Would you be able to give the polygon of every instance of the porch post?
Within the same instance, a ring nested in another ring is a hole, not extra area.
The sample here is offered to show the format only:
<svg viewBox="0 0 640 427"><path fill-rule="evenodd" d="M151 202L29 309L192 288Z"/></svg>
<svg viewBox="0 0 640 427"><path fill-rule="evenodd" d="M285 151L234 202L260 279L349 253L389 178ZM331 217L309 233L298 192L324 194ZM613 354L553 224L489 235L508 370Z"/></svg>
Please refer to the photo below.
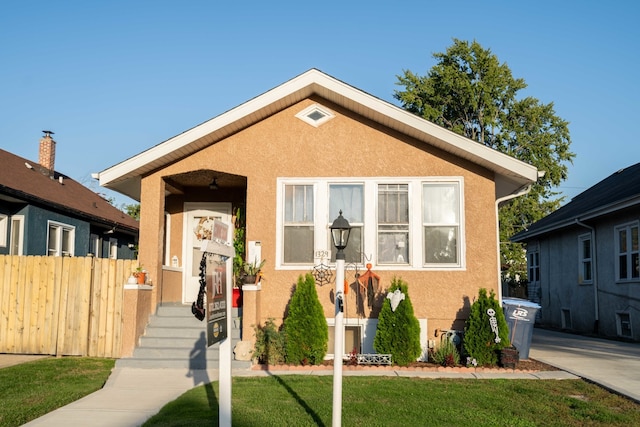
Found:
<svg viewBox="0 0 640 427"><path fill-rule="evenodd" d="M163 178L154 174L141 180L140 217L139 258L140 264L148 273L148 279L153 287L151 298L151 310L154 311L158 303L159 294L159 289L162 285L162 264L164 225L165 193L165 187Z"/></svg>

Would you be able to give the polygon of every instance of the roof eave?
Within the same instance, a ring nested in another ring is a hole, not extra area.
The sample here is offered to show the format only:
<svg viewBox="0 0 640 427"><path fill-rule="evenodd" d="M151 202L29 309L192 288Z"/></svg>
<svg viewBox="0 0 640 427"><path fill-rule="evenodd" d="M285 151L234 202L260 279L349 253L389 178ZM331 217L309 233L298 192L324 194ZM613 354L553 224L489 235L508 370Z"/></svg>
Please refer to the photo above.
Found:
<svg viewBox="0 0 640 427"><path fill-rule="evenodd" d="M368 118L491 170L496 174L496 198L510 194L522 187L537 180L538 172L536 168L512 157L485 146L425 120L401 108L384 101L319 71L312 69L277 87L191 129L159 144L98 174L100 185L122 193L136 200L140 200L140 177L166 164L194 153L208 145L256 122L311 95L316 94Z"/></svg>

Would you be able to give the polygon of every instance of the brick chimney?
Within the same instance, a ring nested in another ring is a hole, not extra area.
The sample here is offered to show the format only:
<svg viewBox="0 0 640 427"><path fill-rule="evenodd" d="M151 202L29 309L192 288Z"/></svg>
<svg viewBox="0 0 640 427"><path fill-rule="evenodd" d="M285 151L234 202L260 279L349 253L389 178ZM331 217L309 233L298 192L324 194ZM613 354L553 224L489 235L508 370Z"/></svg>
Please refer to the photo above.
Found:
<svg viewBox="0 0 640 427"><path fill-rule="evenodd" d="M40 141L39 152L39 164L44 168L48 170L50 175L53 176L55 168L55 145L56 143L51 136L55 133L47 130L43 130L44 135Z"/></svg>

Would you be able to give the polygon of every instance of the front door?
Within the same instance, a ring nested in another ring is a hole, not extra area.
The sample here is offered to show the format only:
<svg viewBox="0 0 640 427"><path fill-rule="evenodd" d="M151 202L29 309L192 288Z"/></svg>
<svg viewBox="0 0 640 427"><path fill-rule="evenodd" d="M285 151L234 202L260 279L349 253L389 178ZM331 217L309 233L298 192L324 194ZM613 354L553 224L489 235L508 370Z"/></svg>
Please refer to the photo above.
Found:
<svg viewBox="0 0 640 427"><path fill-rule="evenodd" d="M200 287L199 280L199 267L203 252L201 250L202 240L209 240L213 229L213 222L216 218L229 226L229 241L233 234L232 213L231 203L185 203L184 207L185 217L183 234L184 238L183 254L184 264L182 301L185 305L196 301Z"/></svg>

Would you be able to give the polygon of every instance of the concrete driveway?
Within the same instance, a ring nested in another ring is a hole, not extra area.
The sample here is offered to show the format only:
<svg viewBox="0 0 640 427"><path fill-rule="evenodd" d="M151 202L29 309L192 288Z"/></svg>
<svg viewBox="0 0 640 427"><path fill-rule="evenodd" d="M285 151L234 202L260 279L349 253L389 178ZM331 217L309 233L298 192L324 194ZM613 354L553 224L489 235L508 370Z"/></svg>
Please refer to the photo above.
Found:
<svg viewBox="0 0 640 427"><path fill-rule="evenodd" d="M534 328L529 357L556 367L596 383L614 392L627 396L640 404L640 344L615 341L588 337L538 328Z"/></svg>

